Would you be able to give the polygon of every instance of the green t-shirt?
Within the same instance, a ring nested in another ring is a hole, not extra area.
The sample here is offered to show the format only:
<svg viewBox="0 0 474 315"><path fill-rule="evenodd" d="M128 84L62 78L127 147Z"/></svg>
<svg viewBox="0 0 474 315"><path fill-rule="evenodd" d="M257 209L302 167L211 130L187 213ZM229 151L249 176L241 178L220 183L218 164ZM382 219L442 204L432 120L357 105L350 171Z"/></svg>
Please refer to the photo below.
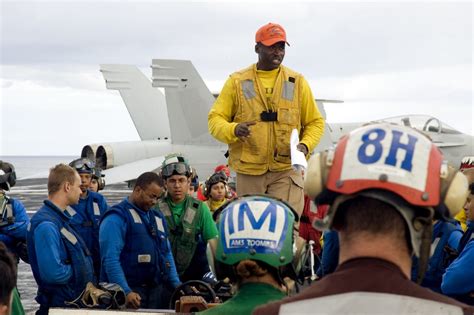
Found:
<svg viewBox="0 0 474 315"><path fill-rule="evenodd" d="M266 303L283 299L286 295L281 291L269 284L263 283L246 283L241 286L236 295L221 305L212 308L195 314L212 315L217 315L221 314L230 315L251 315L255 308Z"/></svg>
<svg viewBox="0 0 474 315"><path fill-rule="evenodd" d="M212 215L208 207L204 202L200 202L200 211L202 214L197 225L197 230L202 233L203 240L207 242L209 239L217 238L218 232L214 221L213 220ZM174 203L169 200L168 204L173 215L173 219L175 224L179 225L181 221L181 216L184 214L185 210L186 199L179 203ZM192 198L188 196L187 198Z"/></svg>
<svg viewBox="0 0 474 315"><path fill-rule="evenodd" d="M16 286L13 291L13 298L11 310L11 315L24 315L25 313L24 309L22 305L18 290L17 290Z"/></svg>

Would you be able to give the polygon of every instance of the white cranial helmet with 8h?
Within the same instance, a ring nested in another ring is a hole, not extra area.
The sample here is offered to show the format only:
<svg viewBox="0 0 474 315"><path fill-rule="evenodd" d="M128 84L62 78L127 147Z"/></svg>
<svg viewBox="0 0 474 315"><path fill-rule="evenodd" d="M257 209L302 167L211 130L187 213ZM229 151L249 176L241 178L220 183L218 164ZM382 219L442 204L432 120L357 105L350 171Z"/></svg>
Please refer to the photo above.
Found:
<svg viewBox="0 0 474 315"><path fill-rule="evenodd" d="M335 214L342 203L359 195L381 200L395 207L405 220L409 229L412 247L416 256L424 256L430 250L432 219L453 217L462 207L466 199L468 186L466 177L444 161L441 151L425 136L412 128L384 123L365 125L340 138L335 149L317 154L310 159L305 182L305 192L318 203L331 205L326 217L314 223L314 227L321 230L331 228ZM422 239L427 239L428 243L423 245Z"/></svg>

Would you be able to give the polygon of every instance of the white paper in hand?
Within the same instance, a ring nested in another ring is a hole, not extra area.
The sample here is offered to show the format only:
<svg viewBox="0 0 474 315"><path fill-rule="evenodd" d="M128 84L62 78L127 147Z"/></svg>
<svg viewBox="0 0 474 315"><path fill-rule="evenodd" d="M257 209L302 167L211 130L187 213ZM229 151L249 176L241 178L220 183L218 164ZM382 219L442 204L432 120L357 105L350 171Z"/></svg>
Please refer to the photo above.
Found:
<svg viewBox="0 0 474 315"><path fill-rule="evenodd" d="M307 162L304 153L298 150L297 146L299 142L299 137L297 129L293 129L291 135L290 141L291 155L291 161L292 167L296 170L306 170L307 166Z"/></svg>

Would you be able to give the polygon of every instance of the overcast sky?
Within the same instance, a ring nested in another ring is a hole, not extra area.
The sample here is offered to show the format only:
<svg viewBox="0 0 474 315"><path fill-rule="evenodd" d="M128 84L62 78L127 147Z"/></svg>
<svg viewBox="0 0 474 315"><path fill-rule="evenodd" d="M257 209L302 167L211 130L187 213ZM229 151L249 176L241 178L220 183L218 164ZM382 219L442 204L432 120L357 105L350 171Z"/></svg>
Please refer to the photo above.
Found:
<svg viewBox="0 0 474 315"><path fill-rule="evenodd" d="M136 130L117 91L107 90L98 66L102 63L136 64L150 78L152 58L190 59L213 91L219 91L229 74L256 61L256 56L253 49L255 32L260 26L271 21L284 25L291 47L287 48L284 64L303 74L308 80L316 97L345 100L344 104L327 105L328 122L362 121L404 114L430 114L465 133L474 134L472 67L473 45L473 6L471 2L330 2L274 2L243 1L228 3L211 2L157 1L137 2L123 1L1 1L1 56L0 155L79 155L83 145L90 143L139 140Z"/></svg>

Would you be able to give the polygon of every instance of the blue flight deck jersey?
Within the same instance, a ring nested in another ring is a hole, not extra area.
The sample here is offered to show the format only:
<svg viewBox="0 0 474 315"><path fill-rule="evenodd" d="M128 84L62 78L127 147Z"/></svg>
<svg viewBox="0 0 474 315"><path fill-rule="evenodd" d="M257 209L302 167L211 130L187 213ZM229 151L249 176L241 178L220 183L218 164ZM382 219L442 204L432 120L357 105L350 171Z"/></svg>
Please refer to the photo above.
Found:
<svg viewBox="0 0 474 315"><path fill-rule="evenodd" d="M335 270L338 265L339 259L339 240L337 231L333 230L329 230L324 232L323 236L324 242L322 253L321 263L317 271L318 278L321 278L331 273Z"/></svg>
<svg viewBox="0 0 474 315"><path fill-rule="evenodd" d="M86 245L91 252L94 265L94 271L97 278L100 276L100 260L99 237L99 224L102 217L108 207L105 197L99 193L88 191L87 197L79 199L79 203L70 207L74 210L68 209L72 217L71 220L71 224L83 239Z"/></svg>
<svg viewBox="0 0 474 315"><path fill-rule="evenodd" d="M27 235L28 252L32 271L38 286L36 301L44 308L55 307L67 307L66 302L76 299L84 289L87 283L95 281L93 273L93 265L90 253L81 237L70 225L71 218L65 210L60 209L50 201L46 200L43 207L38 210L32 218Z"/></svg>
<svg viewBox="0 0 474 315"><path fill-rule="evenodd" d="M140 216L139 220L146 220L146 225L150 224L150 220L154 220L155 211L150 210L146 212L141 210L131 203L130 203L127 198L120 203L110 208L111 213L107 213L100 225L100 246L102 263L101 280L119 284L124 290L126 294L130 293L132 284L128 283L133 279L127 279L125 272L128 266L123 266L121 263L127 261L127 257L124 257L124 248L127 248L126 244L127 234L132 232L127 230L129 223L124 216L120 215L118 211L114 213L114 209L119 209L124 212L130 209L134 210ZM157 257L157 259L163 259L171 265L163 275L173 288L181 284L176 270L169 240L166 237L166 241L165 245L166 249L163 257ZM146 242L152 241L151 237L146 240L141 240L136 239L135 245L136 251L139 251L141 246ZM148 279L134 279L132 280L148 282L153 280L153 275L149 275ZM166 222L163 218L162 222L165 226ZM143 257L148 255L139 255ZM144 257L143 259L149 259Z"/></svg>
<svg viewBox="0 0 474 315"><path fill-rule="evenodd" d="M446 270L445 275L444 273L441 288L443 293L449 295L467 295L472 292L474 292L474 245L473 236L471 236L458 258L456 258ZM468 220L468 230L474 228L474 222Z"/></svg>
<svg viewBox="0 0 474 315"><path fill-rule="evenodd" d="M9 204L12 208L13 216L16 218L12 224L5 225L0 227L0 241L4 243L10 251L15 252L14 246L16 242L21 241L26 242L27 228L30 221L25 208L23 204L18 200L11 198L9 200Z"/></svg>

